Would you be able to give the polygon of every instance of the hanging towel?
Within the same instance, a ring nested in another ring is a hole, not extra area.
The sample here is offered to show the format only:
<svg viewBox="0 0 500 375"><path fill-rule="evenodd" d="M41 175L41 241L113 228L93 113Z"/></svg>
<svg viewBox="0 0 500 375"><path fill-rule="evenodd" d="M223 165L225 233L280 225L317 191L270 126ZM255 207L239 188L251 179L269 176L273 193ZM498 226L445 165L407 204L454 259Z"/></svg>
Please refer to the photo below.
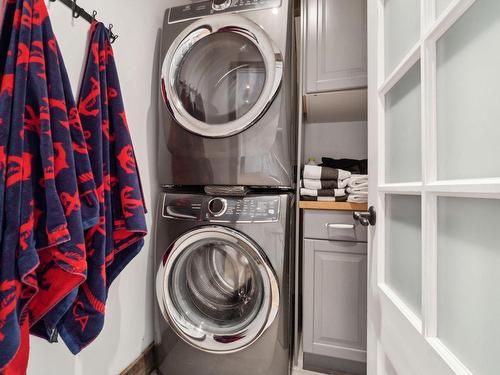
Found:
<svg viewBox="0 0 500 375"><path fill-rule="evenodd" d="M19 44L21 40L28 41L31 33L29 28L21 26L19 18L23 11L22 2L6 3L1 35L0 54L1 83L0 88L0 209L2 213L0 217L0 351L0 373L11 362L20 348L21 338L21 320L26 321L25 309L26 301L21 298L23 291L31 297L36 293L37 287L34 276L34 270L38 264L38 257L32 252L25 256L26 261L31 254L31 269L22 274L18 268L17 257L19 253L18 244L18 235L21 222L21 214L22 180L28 178L28 164L24 165L24 161L30 159L28 153L23 160L23 149L24 143L20 136L23 131L23 121L25 97L27 89L28 65L25 57L20 56Z"/></svg>
<svg viewBox="0 0 500 375"><path fill-rule="evenodd" d="M40 29L33 29L33 35L39 35L43 40L43 35L50 36L50 54L46 54L45 64L48 68L46 74L48 84L39 86L39 97L49 97L51 123L50 126L53 142L55 166L56 186L61 204L70 226L78 229L71 234L71 238L67 243L60 245L57 251L65 250L69 251L76 246L85 254L85 242L83 230L95 226L99 220L99 206L93 174L88 152L84 133L61 53L54 36L50 23L47 18ZM60 321L73 304L77 295L78 288L73 288L64 299L53 305L49 296L54 294L56 286L52 284L45 288L41 289L30 308L34 317L32 323L31 333L51 341L57 340L58 326ZM54 268L41 269L48 274L54 273ZM40 259L50 262L45 251Z"/></svg>
<svg viewBox="0 0 500 375"><path fill-rule="evenodd" d="M4 368L7 373L24 373L27 362L28 328L61 302L75 294L77 287L85 280L87 268L85 257L84 226L94 224L98 218L98 207L93 178L79 183L78 171L91 170L87 152L76 158L73 149L74 143L84 139L75 106L68 103L67 78L61 69L63 63L49 21L44 0L14 0L7 3L0 41L0 162L0 208L3 214L0 220L0 249L1 253L0 284L0 369ZM84 202L80 200L80 193L88 188L89 194Z"/></svg>
<svg viewBox="0 0 500 375"><path fill-rule="evenodd" d="M302 188L319 190L324 189L344 189L348 186L349 179L341 180L343 181L335 180L324 180L306 179L302 179L301 182L301 186Z"/></svg>
<svg viewBox="0 0 500 375"><path fill-rule="evenodd" d="M339 169L334 169L330 168L311 165L305 165L303 173L303 179L326 180L344 180L350 177L352 173Z"/></svg>
<svg viewBox="0 0 500 375"><path fill-rule="evenodd" d="M108 289L112 282L125 266L138 254L144 243L143 239L147 232L144 201L132 143L127 124L113 52L105 26L101 23L94 23L90 31L90 45L79 100L79 110L84 130L87 135L87 143L99 199L99 224L86 231L86 239L88 270L86 282L81 286L76 300L60 327L61 337L74 354L78 353L96 338L104 325L105 306Z"/></svg>
<svg viewBox="0 0 500 375"><path fill-rule="evenodd" d="M301 188L300 191L300 195L303 196L324 197L341 197L346 195L345 189L326 189L320 190Z"/></svg>

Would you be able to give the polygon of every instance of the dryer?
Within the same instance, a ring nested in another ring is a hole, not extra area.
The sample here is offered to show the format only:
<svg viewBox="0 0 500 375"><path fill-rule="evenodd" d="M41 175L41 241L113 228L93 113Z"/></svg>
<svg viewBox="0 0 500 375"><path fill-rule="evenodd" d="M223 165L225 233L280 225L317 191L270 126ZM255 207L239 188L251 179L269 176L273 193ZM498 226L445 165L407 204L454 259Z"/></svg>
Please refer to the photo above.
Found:
<svg viewBox="0 0 500 375"><path fill-rule="evenodd" d="M248 186L271 188L292 188L296 152L294 80L292 16L292 3L288 0L209 0L168 9L165 16L160 57L161 73L159 168L160 183L165 187L199 185Z"/></svg>
<svg viewBox="0 0 500 375"><path fill-rule="evenodd" d="M156 226L156 270L155 347L157 370L161 375L289 375L291 363L292 322L291 309L292 302L293 238L291 233L293 194L272 195L264 194L241 197L215 197L202 194L180 193L163 193L160 199Z"/></svg>

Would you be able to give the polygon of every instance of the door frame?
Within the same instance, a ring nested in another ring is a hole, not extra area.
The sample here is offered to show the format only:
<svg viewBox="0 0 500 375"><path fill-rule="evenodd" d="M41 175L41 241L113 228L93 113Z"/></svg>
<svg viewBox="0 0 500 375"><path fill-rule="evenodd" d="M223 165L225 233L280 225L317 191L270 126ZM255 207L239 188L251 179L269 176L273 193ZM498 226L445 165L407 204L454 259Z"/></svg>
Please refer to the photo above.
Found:
<svg viewBox="0 0 500 375"><path fill-rule="evenodd" d="M453 0L440 15L436 16L436 0L421 0L420 19L421 36L392 72L386 76L384 56L384 0L368 0L368 96L369 100L368 127L370 171L370 186L369 194L370 204L378 208L377 230L372 226L369 237L368 268L368 323L367 362L369 374L386 374L379 340L380 322L383 318L380 309L381 298L399 312L413 328L426 348L430 348L435 358L446 364L446 369L459 374L471 374L464 364L442 343L437 334L437 205L438 197L500 198L500 178L488 178L438 181L437 172L436 43L477 0ZM422 202L422 308L420 319L385 283L385 198L387 194L410 195L421 196ZM421 132L422 182L385 184L385 96L405 75L416 63L420 63L421 73Z"/></svg>

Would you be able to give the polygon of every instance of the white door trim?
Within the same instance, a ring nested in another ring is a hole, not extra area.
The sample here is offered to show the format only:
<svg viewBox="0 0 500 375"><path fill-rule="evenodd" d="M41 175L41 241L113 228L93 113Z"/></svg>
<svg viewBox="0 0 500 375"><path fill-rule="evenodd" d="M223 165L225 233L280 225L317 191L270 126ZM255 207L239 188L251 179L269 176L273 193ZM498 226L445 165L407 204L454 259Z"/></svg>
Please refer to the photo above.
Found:
<svg viewBox="0 0 500 375"><path fill-rule="evenodd" d="M376 207L378 212L377 228L370 231L368 261L368 373L385 375L386 369L384 348L380 343L387 311L382 311L385 304L398 312L413 327L412 340L425 350L438 373L472 374L467 368L443 343L437 336L437 197L462 197L500 199L500 178L493 178L437 181L437 119L436 96L436 43L477 0L454 0L440 15L436 15L436 0L421 0L421 37L410 49L393 71L385 75L384 26L384 0L368 0L368 90L369 104L368 125L370 172L370 204ZM422 307L421 316L417 316L393 291L385 282L385 198L390 194L421 196L422 205ZM416 63L420 63L421 79L421 126L422 180L408 183L385 183L385 96L410 70ZM429 364L421 363L421 369L428 368ZM414 358L407 357L407 362L415 362Z"/></svg>

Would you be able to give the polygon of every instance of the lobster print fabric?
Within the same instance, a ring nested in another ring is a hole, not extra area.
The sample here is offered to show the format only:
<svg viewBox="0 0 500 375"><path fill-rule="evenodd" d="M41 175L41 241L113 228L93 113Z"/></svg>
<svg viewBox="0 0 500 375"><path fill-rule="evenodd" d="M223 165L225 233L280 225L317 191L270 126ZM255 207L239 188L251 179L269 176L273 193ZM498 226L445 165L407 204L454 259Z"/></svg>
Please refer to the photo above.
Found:
<svg viewBox="0 0 500 375"><path fill-rule="evenodd" d="M1 51L0 126L0 207L2 214L0 221L0 249L1 253L0 282L0 369L9 363L27 338L21 335L20 327L34 324L51 312L53 326L45 328L53 330L64 313L56 308L64 300L67 307L76 295L77 287L85 280L87 269L84 229L98 222L98 202L94 180L82 182L79 173L92 173L88 152L75 153L73 144L84 141L84 135L57 44L53 34L45 5L42 0L7 1L0 46ZM88 190L88 200L81 202L79 194Z"/></svg>
<svg viewBox="0 0 500 375"><path fill-rule="evenodd" d="M44 0L7 0L0 37L0 211L0 355L0 373L14 374L26 372L29 341L28 332L53 340L59 333L72 352L76 353L91 342L102 330L107 289L115 277L141 249L146 231L144 203L132 145L127 127L113 55L104 26L97 24L92 26L92 41L79 106L75 105L63 59L53 32Z"/></svg>
<svg viewBox="0 0 500 375"><path fill-rule="evenodd" d="M86 242L88 269L86 282L80 287L77 298L70 312L67 313L60 331L61 336L71 351L76 354L95 339L103 328L105 307L108 288L116 277L123 269L141 250L147 230L145 218L145 207L136 160L129 132L113 53L106 28L102 23L94 23L91 28L90 45L78 105L90 158L99 201L99 223L86 232Z"/></svg>

